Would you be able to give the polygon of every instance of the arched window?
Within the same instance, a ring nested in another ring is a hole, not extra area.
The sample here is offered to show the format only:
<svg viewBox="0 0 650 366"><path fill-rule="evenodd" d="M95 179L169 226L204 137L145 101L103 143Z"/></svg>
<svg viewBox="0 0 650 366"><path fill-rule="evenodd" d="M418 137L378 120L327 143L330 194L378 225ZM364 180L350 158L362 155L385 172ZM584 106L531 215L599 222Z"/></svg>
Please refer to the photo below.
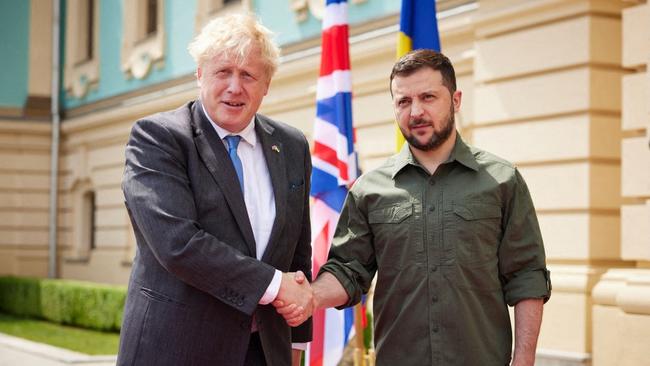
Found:
<svg viewBox="0 0 650 366"><path fill-rule="evenodd" d="M72 244L71 251L65 260L72 261L85 261L89 260L93 250L96 249L96 218L97 214L96 199L96 193L89 179L85 179L75 183L72 190Z"/></svg>

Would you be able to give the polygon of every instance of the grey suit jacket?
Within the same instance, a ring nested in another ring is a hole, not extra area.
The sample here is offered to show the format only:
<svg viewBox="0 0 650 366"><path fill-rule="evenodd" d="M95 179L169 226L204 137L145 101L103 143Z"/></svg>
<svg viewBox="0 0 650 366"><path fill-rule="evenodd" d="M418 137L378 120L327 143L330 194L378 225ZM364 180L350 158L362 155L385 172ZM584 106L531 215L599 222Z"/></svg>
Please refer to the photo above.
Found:
<svg viewBox="0 0 650 366"><path fill-rule="evenodd" d="M276 217L267 248L261 261L255 259L256 245L237 177L224 145L203 113L200 102L193 101L178 109L143 118L134 124L126 150L126 164L122 187L138 246L131 274L123 321L117 365L242 365L247 350L254 313L269 366L291 365L291 342L311 341L311 321L291 329L271 305L257 305L273 277L274 268L284 272L302 270L311 281L311 259L309 205L309 181L311 166L308 143L301 131L257 114L255 130L263 147L275 195Z"/></svg>

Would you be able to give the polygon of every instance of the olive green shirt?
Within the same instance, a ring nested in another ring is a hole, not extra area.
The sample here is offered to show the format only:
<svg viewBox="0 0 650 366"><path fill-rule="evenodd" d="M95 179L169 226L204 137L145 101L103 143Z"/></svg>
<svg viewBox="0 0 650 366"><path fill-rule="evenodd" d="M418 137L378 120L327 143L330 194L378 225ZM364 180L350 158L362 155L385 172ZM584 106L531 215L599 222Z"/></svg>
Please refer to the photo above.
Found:
<svg viewBox="0 0 650 366"><path fill-rule="evenodd" d="M361 176L351 189L343 208L327 263L320 269L334 274L349 294L349 301L340 308L351 306L359 302L362 294L368 291L375 272L377 277L374 299L374 317L377 366L408 365L508 365L511 358L512 338L508 306L528 298L549 298L551 286L545 263L545 252L532 200L523 178L513 165L491 154L466 145L458 135L449 159L431 175L415 159L407 145L379 168Z"/></svg>

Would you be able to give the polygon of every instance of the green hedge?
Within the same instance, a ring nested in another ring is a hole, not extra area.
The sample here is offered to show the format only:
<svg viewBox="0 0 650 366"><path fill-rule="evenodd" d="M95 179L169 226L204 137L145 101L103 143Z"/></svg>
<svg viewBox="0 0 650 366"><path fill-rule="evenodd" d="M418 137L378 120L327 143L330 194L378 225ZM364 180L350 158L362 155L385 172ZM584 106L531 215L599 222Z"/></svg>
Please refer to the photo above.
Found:
<svg viewBox="0 0 650 366"><path fill-rule="evenodd" d="M41 301L40 280L33 278L5 277L0 277L0 310L11 314L42 318L41 307Z"/></svg>
<svg viewBox="0 0 650 366"><path fill-rule="evenodd" d="M121 325L124 303L126 296L126 286L115 286L86 282L52 279L45 279L14 277L0 277L0 310L12 314L40 318L58 323L105 331L119 331Z"/></svg>

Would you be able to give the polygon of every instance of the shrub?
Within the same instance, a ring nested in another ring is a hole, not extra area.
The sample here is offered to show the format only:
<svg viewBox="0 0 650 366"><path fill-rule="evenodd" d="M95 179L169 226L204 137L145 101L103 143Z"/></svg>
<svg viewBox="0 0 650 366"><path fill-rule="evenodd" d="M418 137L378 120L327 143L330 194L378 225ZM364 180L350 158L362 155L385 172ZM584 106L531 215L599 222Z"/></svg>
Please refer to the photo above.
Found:
<svg viewBox="0 0 650 366"><path fill-rule="evenodd" d="M42 317L41 308L41 301L40 280L35 278L4 277L0 277L0 310L9 313L17 315L35 317L39 318Z"/></svg>
<svg viewBox="0 0 650 366"><path fill-rule="evenodd" d="M0 277L0 309L8 313L19 315L24 315L46 319L53 322L77 326L85 328L108 331L119 331L121 323L126 291L125 286L113 286L87 282L52 279L42 279L11 277Z"/></svg>

